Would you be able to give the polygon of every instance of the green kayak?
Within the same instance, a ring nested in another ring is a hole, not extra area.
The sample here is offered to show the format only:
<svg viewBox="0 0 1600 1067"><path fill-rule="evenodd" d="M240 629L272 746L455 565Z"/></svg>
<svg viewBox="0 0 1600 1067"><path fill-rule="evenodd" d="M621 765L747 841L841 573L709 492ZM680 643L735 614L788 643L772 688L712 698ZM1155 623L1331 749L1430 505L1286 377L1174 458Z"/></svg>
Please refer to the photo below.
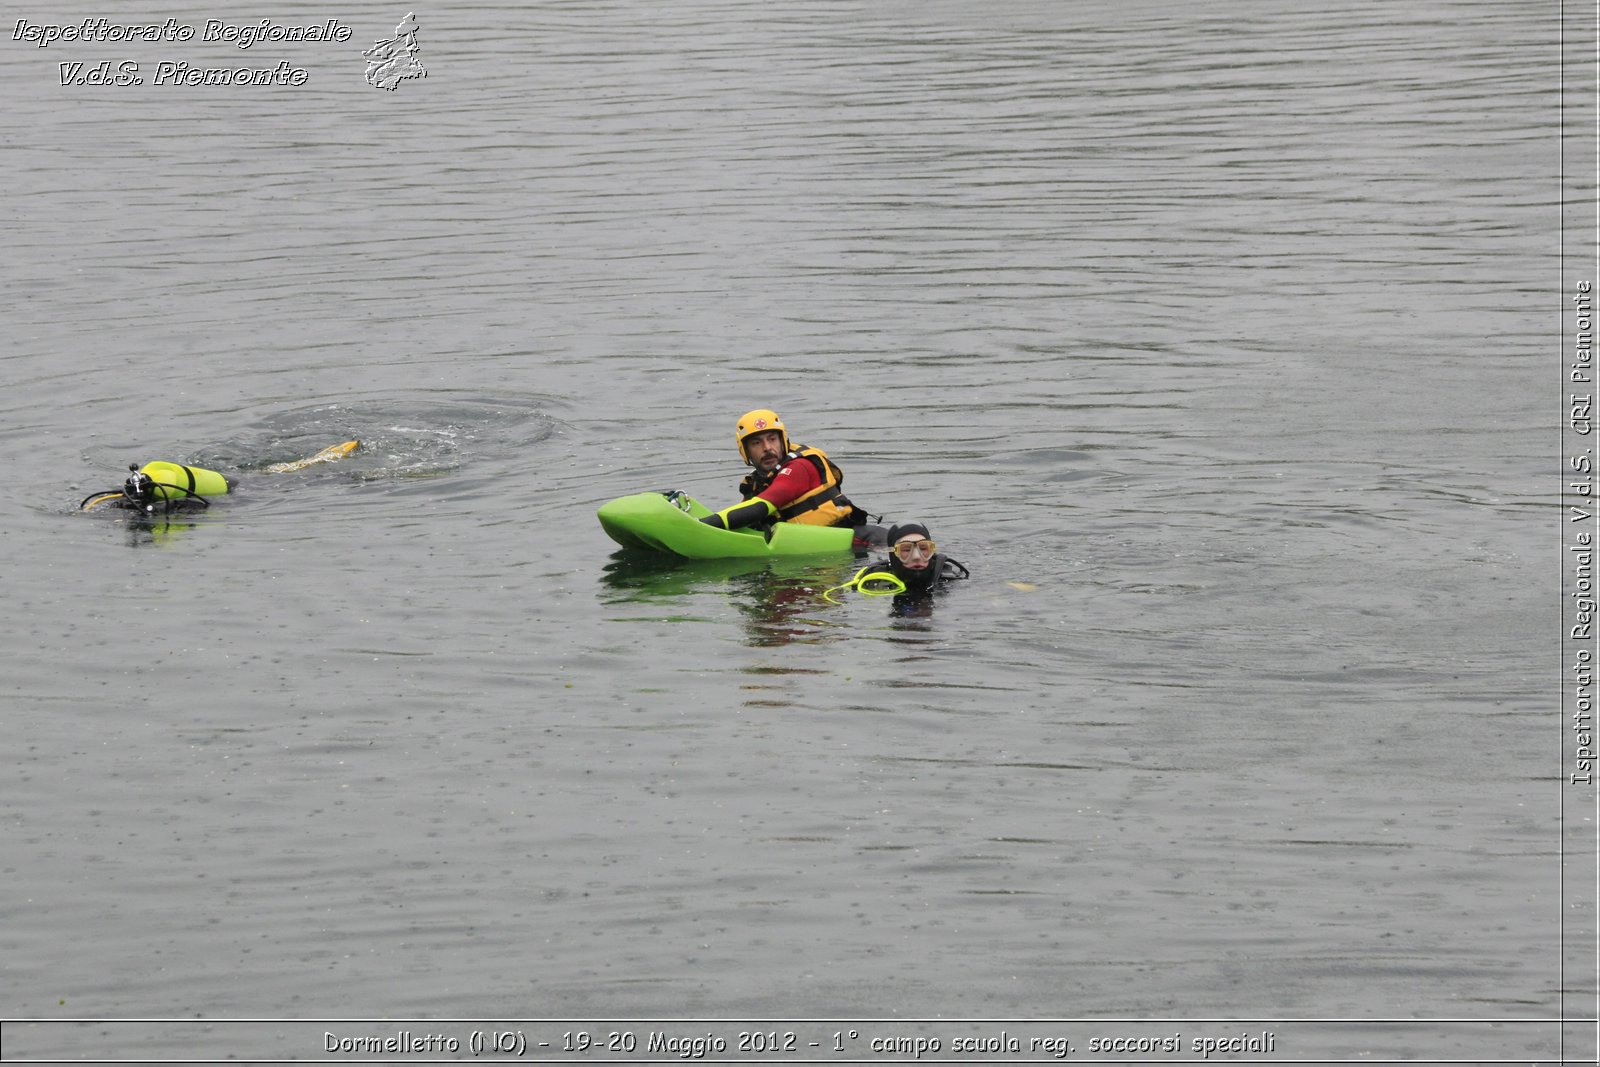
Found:
<svg viewBox="0 0 1600 1067"><path fill-rule="evenodd" d="M622 497L608 502L598 509L598 520L607 534L623 547L646 549L691 559L750 558L850 553L855 545L855 530L849 527L831 527L781 522L768 529L721 530L698 521L712 512L691 497L680 497L687 510L661 492L647 492Z"/></svg>

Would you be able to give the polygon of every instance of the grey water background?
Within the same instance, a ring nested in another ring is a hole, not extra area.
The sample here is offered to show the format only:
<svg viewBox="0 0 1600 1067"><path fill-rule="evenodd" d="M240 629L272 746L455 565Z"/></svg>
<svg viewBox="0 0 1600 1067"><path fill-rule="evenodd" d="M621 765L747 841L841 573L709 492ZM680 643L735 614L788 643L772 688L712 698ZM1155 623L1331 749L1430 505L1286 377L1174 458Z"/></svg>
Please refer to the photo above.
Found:
<svg viewBox="0 0 1600 1067"><path fill-rule="evenodd" d="M1556 610L1559 385L1550 372L1556 21L1546 7L1471 3L1288 5L600 2L416 8L427 78L373 90L359 54L405 13L382 5L139 9L137 20L345 21L351 43L29 45L6 38L3 419L15 505L5 531L2 1015L11 1018L836 1018L1555 1019L1561 1001ZM881 599L821 599L855 561L661 567L617 555L592 516L609 497L676 486L717 506L735 499L734 416L767 405L842 463L851 496L874 512L922 521L975 575L921 617L892 617ZM72 512L77 499L156 457L214 466L243 478L240 494L186 522L149 528ZM307 68L301 88L61 86L57 62L104 59ZM95 1030L9 1028L9 1053L105 1054ZM274 477L262 468L352 435L366 446L347 462ZM1294 1053L1370 1055L1379 1028ZM65 23L109 12L77 2L10 16ZM1447 1048L1428 1035L1395 1055Z"/></svg>

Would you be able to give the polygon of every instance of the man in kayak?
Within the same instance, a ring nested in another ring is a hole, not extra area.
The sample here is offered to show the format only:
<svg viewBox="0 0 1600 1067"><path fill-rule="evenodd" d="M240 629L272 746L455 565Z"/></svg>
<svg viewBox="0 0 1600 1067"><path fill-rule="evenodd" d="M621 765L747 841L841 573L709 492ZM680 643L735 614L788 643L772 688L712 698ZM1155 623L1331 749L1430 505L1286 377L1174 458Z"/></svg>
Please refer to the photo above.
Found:
<svg viewBox="0 0 1600 1067"><path fill-rule="evenodd" d="M843 474L822 450L803 445L792 445L780 416L770 409L757 409L744 414L736 423L736 443L745 462L755 469L739 483L743 501L699 520L720 529L730 530L782 521L809 525L863 527L868 523L868 514L851 503L841 492Z"/></svg>

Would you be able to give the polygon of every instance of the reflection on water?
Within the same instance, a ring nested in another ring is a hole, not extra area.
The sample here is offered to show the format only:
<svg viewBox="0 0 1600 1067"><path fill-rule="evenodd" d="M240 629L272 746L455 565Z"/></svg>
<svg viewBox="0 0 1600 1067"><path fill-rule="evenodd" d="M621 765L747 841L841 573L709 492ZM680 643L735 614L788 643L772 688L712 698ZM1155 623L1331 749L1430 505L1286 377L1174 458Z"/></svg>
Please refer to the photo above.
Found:
<svg viewBox="0 0 1600 1067"><path fill-rule="evenodd" d="M821 592L852 574L858 565L852 560L832 561L802 558L688 560L619 548L602 570L602 583L610 593L605 602L613 604L648 604L670 610L669 619L692 614L716 614L721 604L731 605L742 618L746 644L756 647L771 647L797 643L821 643L839 638L834 626L822 617L829 606Z"/></svg>
<svg viewBox="0 0 1600 1067"><path fill-rule="evenodd" d="M602 569L603 603L650 605L666 612L656 618L672 621L713 618L727 604L740 614L745 643L752 647L777 647L792 644L826 644L874 629L859 604L879 606L897 631L927 630L939 600L951 596L948 589L917 596L894 592L862 592L850 583L858 574L883 567L882 559L863 568L859 557L833 561L797 558L688 560L657 553L618 549Z"/></svg>
<svg viewBox="0 0 1600 1067"><path fill-rule="evenodd" d="M195 529L199 521L191 518L180 520L165 516L143 516L135 514L123 514L118 521L125 528L127 542L130 547L150 546L171 547L183 537L186 532Z"/></svg>

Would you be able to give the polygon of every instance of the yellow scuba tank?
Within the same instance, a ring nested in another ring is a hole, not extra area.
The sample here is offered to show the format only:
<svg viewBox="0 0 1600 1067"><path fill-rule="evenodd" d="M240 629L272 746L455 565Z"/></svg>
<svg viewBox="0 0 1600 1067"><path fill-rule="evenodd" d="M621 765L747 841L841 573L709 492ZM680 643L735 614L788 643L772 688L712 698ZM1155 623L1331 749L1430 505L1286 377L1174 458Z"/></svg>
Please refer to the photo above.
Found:
<svg viewBox="0 0 1600 1067"><path fill-rule="evenodd" d="M206 498L228 494L234 483L223 474L210 470L163 461L154 461L147 464L137 472L150 478L154 494L157 498L176 502L196 497Z"/></svg>

